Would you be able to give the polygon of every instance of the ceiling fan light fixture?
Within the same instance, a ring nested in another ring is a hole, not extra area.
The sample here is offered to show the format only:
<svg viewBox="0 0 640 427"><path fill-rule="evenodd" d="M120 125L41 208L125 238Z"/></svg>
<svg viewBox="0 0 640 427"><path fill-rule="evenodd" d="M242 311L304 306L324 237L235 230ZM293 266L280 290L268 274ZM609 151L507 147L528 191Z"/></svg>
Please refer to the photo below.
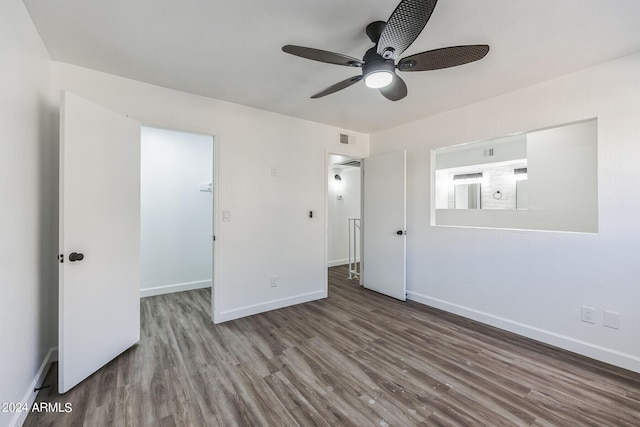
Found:
<svg viewBox="0 0 640 427"><path fill-rule="evenodd" d="M375 71L370 73L365 76L365 83L367 87L376 89L385 87L389 85L393 80L393 73L385 70Z"/></svg>
<svg viewBox="0 0 640 427"><path fill-rule="evenodd" d="M395 70L395 66L393 61L388 61L384 60L371 49L365 56L365 63L363 67L363 74L366 86L370 88L378 89L383 88L391 84L394 78ZM374 58L370 60L369 55Z"/></svg>

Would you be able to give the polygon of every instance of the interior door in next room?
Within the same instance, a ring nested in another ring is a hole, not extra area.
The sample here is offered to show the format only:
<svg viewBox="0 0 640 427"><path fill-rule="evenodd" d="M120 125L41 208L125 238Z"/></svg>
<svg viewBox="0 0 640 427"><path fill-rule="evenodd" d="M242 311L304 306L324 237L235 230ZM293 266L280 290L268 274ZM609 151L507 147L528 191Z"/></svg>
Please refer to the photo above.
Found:
<svg viewBox="0 0 640 427"><path fill-rule="evenodd" d="M406 150L375 155L364 159L363 217L362 228L363 242L362 283L364 287L403 301L406 300Z"/></svg>

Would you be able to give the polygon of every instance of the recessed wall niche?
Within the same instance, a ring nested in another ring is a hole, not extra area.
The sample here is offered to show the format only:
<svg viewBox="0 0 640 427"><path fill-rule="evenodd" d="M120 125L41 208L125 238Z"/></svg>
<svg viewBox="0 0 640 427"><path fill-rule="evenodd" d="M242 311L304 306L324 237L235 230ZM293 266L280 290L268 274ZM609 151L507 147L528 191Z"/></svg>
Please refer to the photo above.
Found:
<svg viewBox="0 0 640 427"><path fill-rule="evenodd" d="M432 225L583 232L596 233L598 229L597 150L597 119L590 119L485 141L475 142L432 150L432 179L434 183L432 195Z"/></svg>

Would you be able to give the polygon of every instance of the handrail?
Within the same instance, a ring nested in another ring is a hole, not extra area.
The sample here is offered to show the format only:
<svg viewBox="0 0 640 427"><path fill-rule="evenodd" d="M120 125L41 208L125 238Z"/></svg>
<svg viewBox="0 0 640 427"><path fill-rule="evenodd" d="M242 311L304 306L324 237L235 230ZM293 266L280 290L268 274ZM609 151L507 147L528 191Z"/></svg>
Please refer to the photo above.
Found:
<svg viewBox="0 0 640 427"><path fill-rule="evenodd" d="M348 227L349 235L348 239L349 243L349 262L348 266L349 272L349 279L360 277L360 263L358 257L358 252L360 236L361 224L360 218L348 218Z"/></svg>

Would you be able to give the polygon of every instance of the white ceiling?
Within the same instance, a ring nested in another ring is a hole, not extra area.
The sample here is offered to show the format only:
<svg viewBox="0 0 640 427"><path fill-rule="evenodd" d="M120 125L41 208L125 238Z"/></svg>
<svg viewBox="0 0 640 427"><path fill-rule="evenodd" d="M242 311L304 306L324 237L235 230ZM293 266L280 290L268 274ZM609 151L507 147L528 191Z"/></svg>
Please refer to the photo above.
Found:
<svg viewBox="0 0 640 427"><path fill-rule="evenodd" d="M307 60L282 53L281 46L291 44L318 48L361 58L371 44L364 32L365 25L376 20L387 20L399 0L232 0L23 0L53 59L162 86L358 131L369 132L384 129L526 86L619 57L640 51L640 0L440 0L426 28L403 56L441 47L465 44L490 44L491 50L483 60L451 69L401 74L409 88L409 97L393 103L361 82L336 94L312 101L309 96L337 82L358 74L360 70Z"/></svg>

